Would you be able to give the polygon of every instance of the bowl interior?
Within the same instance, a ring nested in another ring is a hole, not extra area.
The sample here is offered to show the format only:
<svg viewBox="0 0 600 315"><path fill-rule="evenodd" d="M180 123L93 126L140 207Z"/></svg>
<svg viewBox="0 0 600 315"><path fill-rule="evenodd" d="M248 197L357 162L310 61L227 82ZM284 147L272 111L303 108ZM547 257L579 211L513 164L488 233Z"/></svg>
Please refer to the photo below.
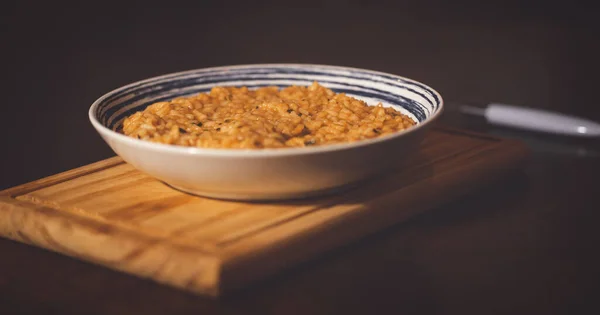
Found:
<svg viewBox="0 0 600 315"><path fill-rule="evenodd" d="M166 75L134 83L108 93L96 101L92 108L94 118L102 125L110 130L117 131L126 117L155 102L169 100L175 98L209 91L213 86L246 86L251 89L266 86L309 85L316 81L338 93L344 93L363 100L370 105L381 103L385 106L392 106L414 119L418 123L422 123L439 113L442 106L442 99L436 91L421 83L398 76L367 70L342 67L314 65L274 64L265 64L261 65L249 65L220 67L194 70Z"/></svg>

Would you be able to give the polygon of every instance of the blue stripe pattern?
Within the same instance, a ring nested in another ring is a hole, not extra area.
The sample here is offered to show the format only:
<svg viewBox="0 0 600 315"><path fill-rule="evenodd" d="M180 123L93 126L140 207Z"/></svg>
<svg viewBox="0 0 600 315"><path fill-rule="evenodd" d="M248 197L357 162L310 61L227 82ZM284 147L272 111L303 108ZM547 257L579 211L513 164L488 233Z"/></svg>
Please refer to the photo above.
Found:
<svg viewBox="0 0 600 315"><path fill-rule="evenodd" d="M421 122L440 110L441 99L434 90L420 83L405 78L367 70L331 66L280 64L266 64L264 65L230 66L195 70L158 77L135 83L107 94L100 99L94 115L107 128L117 130L125 117L143 109L154 102L170 100L177 97L196 94L209 91L213 86L246 86L251 89L266 86L310 85L314 80L336 92L364 99L370 105L375 105L380 102L387 106L393 106Z"/></svg>

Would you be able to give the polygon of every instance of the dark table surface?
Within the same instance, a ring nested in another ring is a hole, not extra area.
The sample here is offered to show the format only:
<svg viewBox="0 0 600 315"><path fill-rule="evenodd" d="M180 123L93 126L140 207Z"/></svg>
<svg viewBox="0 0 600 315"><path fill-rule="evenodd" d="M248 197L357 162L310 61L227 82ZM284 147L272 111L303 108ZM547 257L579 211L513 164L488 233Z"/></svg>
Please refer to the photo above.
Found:
<svg viewBox="0 0 600 315"><path fill-rule="evenodd" d="M147 3L132 5L103 3L75 5L12 3L1 14L4 58L2 120L0 127L4 148L0 165L0 190L114 155L87 122L87 108L98 96L127 83L159 74L217 65L272 62L297 62L346 65L389 72L420 80L439 90L446 100L495 101L556 110L600 121L597 91L600 49L597 26L591 9L579 3L495 1L480 4L476 1L405 1L386 6L377 1L324 1L310 6L304 1L293 6L270 1L261 5L203 2L191 7L173 4L159 9ZM530 145L533 157L523 170L463 198L292 269L221 300L211 300L0 238L0 314L220 314L449 313L574 314L589 313L598 289L598 206L600 165L598 140L581 140L528 134L497 128L448 110L440 123L492 134L521 139Z"/></svg>

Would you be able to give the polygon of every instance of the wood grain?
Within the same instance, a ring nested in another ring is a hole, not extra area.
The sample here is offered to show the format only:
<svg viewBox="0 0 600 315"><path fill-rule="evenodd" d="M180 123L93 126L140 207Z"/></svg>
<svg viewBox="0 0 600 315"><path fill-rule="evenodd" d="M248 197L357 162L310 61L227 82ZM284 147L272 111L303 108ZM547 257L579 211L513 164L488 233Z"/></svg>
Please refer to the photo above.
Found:
<svg viewBox="0 0 600 315"><path fill-rule="evenodd" d="M364 183L352 190L336 195L310 200L263 204L226 201L191 196L173 189L137 170L117 157L25 184L0 192L0 235L9 238L199 294L216 296L239 288L324 252L404 220L416 214L449 201L499 177L509 169L517 167L526 155L526 150L518 143L455 130L437 128L429 133L418 153L394 173Z"/></svg>

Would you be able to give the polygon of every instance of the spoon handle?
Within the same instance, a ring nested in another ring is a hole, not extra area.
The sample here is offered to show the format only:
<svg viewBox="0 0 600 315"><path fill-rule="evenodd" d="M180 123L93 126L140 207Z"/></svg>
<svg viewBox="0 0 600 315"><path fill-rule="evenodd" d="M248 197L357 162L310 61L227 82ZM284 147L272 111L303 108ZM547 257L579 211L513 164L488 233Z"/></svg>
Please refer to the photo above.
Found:
<svg viewBox="0 0 600 315"><path fill-rule="evenodd" d="M467 105L459 105L460 111L468 114L482 116L490 123L514 128L557 134L582 137L596 137L600 136L600 124L586 119L581 118L544 110L512 105L497 103L490 103L483 107Z"/></svg>

